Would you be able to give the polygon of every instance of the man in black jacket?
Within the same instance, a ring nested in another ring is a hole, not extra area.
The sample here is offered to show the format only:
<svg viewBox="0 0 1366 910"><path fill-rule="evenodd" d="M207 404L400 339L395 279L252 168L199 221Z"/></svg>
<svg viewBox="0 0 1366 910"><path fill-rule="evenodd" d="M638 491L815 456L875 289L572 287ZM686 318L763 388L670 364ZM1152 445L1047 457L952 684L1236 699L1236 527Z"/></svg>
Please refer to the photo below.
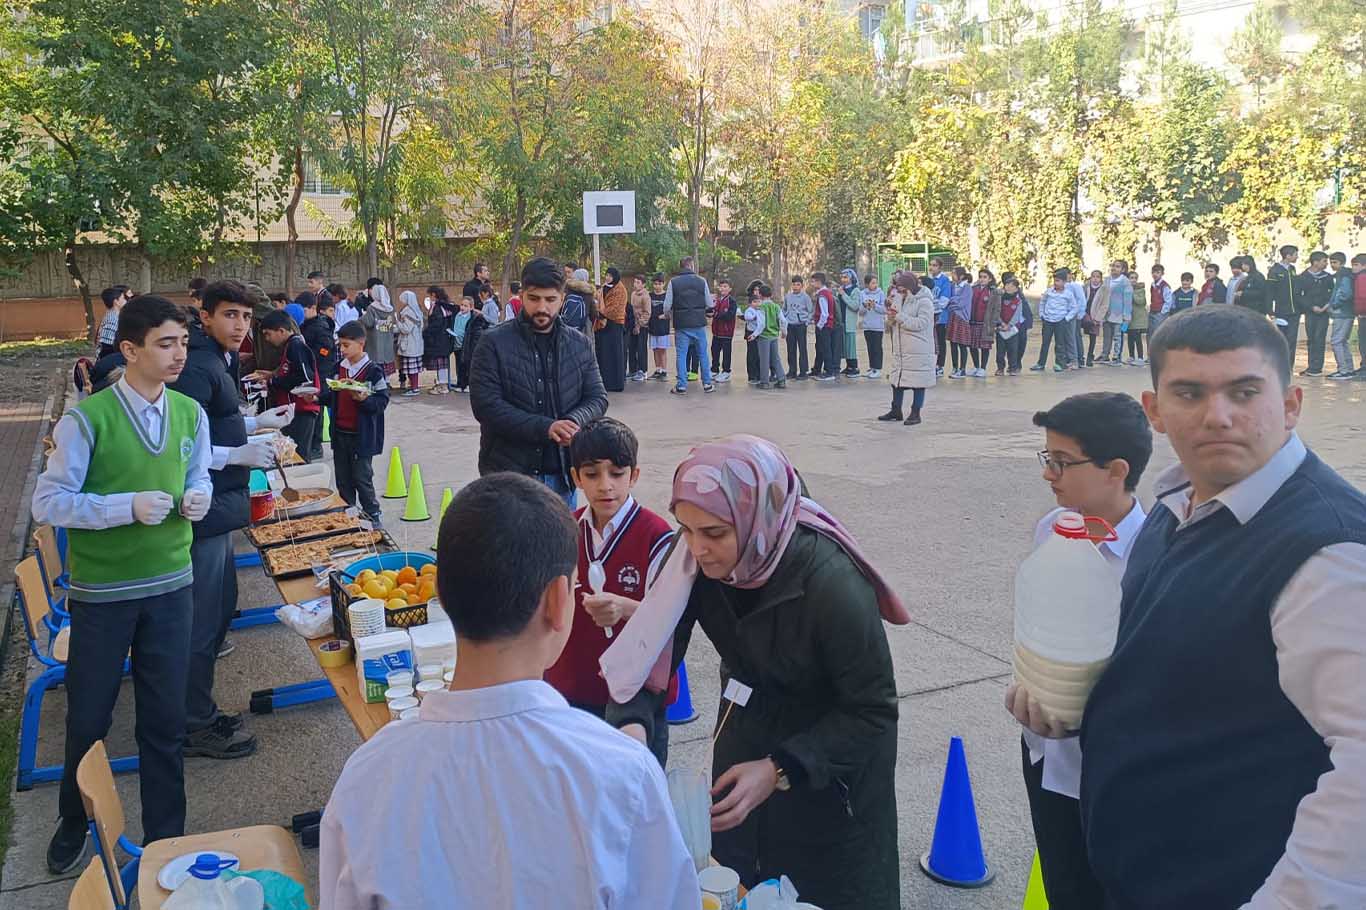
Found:
<svg viewBox="0 0 1366 910"><path fill-rule="evenodd" d="M535 477L573 506L576 494L565 454L571 439L581 426L607 412L608 400L594 354L586 336L563 325L558 318L565 280L559 264L540 256L528 262L522 272L522 309L517 319L506 321L485 331L474 353L471 368L471 407L481 429L478 471L483 475L506 470Z"/></svg>
<svg viewBox="0 0 1366 910"><path fill-rule="evenodd" d="M1293 366L1298 342L1300 314L1296 307L1295 266L1298 256L1298 248L1292 245L1286 245L1279 248L1280 261L1270 267L1267 274L1268 295L1276 322L1286 340Z"/></svg>
<svg viewBox="0 0 1366 910"><path fill-rule="evenodd" d="M479 291L481 286L490 282L490 271L486 264L476 262L472 279L468 280L463 286L462 295L468 297L475 302L479 301Z"/></svg>
<svg viewBox="0 0 1366 910"><path fill-rule="evenodd" d="M279 428L288 424L290 407L279 407L253 418L243 418L240 409L237 351L252 325L253 305L245 287L234 280L209 283L202 291L198 324L189 327L189 351L185 367L171 388L197 401L207 414L212 454L210 475L214 493L207 515L194 525L194 539L191 548L194 611L188 668L185 755L230 759L253 754L257 740L245 730L241 715L222 713L212 698L215 664L237 605L237 585L231 534L249 521L248 482L250 469L274 464L274 447L268 439L249 441L248 432L256 428Z"/></svg>
<svg viewBox="0 0 1366 910"><path fill-rule="evenodd" d="M1296 300L1297 310L1304 315L1308 352L1307 368L1300 372L1302 376L1322 376L1330 319L1329 310L1335 284L1334 276L1327 270L1329 256L1323 251L1313 251L1310 256L1310 267L1296 278Z"/></svg>
<svg viewBox="0 0 1366 910"><path fill-rule="evenodd" d="M693 257L686 257L680 262L681 273L670 280L666 290L664 308L666 315L671 315L675 331L677 381L672 393L683 394L687 391L689 351L696 351L700 362L700 374L704 392L712 392L714 388L710 367L706 327L707 315L713 308L713 298L706 281L696 274Z"/></svg>

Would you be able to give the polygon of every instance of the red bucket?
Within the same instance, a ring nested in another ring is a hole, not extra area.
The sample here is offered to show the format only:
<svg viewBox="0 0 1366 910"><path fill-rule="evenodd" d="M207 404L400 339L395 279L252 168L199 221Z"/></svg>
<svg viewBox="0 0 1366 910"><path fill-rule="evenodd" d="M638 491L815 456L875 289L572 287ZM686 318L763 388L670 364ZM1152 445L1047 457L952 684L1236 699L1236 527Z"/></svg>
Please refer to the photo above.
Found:
<svg viewBox="0 0 1366 910"><path fill-rule="evenodd" d="M273 492L268 490L250 493L250 522L255 523L269 519L274 514L274 499Z"/></svg>

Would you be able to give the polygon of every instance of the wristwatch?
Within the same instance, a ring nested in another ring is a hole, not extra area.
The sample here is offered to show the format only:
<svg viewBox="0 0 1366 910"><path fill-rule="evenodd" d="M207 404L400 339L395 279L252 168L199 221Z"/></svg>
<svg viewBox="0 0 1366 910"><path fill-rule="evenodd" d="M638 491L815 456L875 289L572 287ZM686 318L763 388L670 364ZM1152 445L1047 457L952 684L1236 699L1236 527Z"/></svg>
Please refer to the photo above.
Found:
<svg viewBox="0 0 1366 910"><path fill-rule="evenodd" d="M786 792L791 790L791 784L786 772L778 761L772 754L767 757L773 765L776 772L776 790Z"/></svg>

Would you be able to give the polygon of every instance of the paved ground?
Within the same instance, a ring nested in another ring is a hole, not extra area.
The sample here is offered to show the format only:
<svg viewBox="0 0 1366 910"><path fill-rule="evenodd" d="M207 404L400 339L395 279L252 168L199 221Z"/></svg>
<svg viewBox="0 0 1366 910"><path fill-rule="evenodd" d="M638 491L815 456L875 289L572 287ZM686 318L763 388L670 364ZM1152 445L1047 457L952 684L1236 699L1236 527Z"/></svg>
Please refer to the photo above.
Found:
<svg viewBox="0 0 1366 910"><path fill-rule="evenodd" d="M684 399L668 395L665 383L633 384L612 399L611 413L637 430L644 464L638 495L645 504L663 510L673 467L698 440L741 431L765 435L787 448L816 498L847 523L898 587L916 619L911 626L889 629L901 701L898 795L904 906L932 910L1019 907L1033 849L1019 765L1018 729L1000 706L1010 670L1012 578L1037 517L1053 505L1034 458L1042 437L1030 423L1031 414L1070 393L1103 388L1138 394L1146 385L1145 369L1094 369L1088 372L946 382L930 392L923 425L914 429L871 421L887 407L884 382L795 383L786 391L760 392L739 383L705 396L696 385ZM255 758L236 762L188 761L192 831L287 820L294 813L320 806L358 737L336 703L297 708L252 720L262 746ZM930 844L948 740L964 736L988 861L999 872L995 883L980 891L957 891L929 882L916 862ZM400 444L406 463L420 462L433 511L443 488L473 479L478 435L465 396L396 400L389 412L389 441ZM49 879L41 858L55 815L56 790L50 785L16 796L16 824L0 897L0 910L63 907L69 884ZM225 708L244 709L251 689L306 679L315 673L303 642L277 625L234 634L238 650L220 664L218 691ZM1366 486L1366 463L1359 447L1366 424L1366 384L1314 382L1309 385L1303 437L1358 486ZM688 660L701 721L675 730L673 760L681 765L704 766L717 697L715 653L698 637ZM40 760L57 756L63 695L48 696ZM402 504L390 504L391 527L414 548L431 546L435 523L398 523ZM257 569L241 572L243 606L270 603L272 592ZM113 755L132 749L130 693L126 692L110 742ZM118 782L133 833L138 827L136 783L126 775ZM1161 438L1141 494L1150 501L1150 478L1174 459ZM305 852L311 869L316 869L316 851Z"/></svg>

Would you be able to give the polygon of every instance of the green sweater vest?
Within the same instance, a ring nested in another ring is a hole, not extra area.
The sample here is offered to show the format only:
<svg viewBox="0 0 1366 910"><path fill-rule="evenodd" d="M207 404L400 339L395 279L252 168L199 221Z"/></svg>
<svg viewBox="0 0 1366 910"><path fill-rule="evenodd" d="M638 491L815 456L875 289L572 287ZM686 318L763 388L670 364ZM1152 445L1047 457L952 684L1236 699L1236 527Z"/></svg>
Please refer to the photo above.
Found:
<svg viewBox="0 0 1366 910"><path fill-rule="evenodd" d="M142 423L115 385L86 399L70 411L90 444L91 458L82 492L103 495L160 490L173 496L177 506L160 525L151 526L135 523L99 530L69 529L70 592L76 601L101 602L133 600L176 591L192 583L190 548L192 540L192 524L178 513L199 419L199 406L190 398L166 388L165 432L161 440L148 439Z"/></svg>

